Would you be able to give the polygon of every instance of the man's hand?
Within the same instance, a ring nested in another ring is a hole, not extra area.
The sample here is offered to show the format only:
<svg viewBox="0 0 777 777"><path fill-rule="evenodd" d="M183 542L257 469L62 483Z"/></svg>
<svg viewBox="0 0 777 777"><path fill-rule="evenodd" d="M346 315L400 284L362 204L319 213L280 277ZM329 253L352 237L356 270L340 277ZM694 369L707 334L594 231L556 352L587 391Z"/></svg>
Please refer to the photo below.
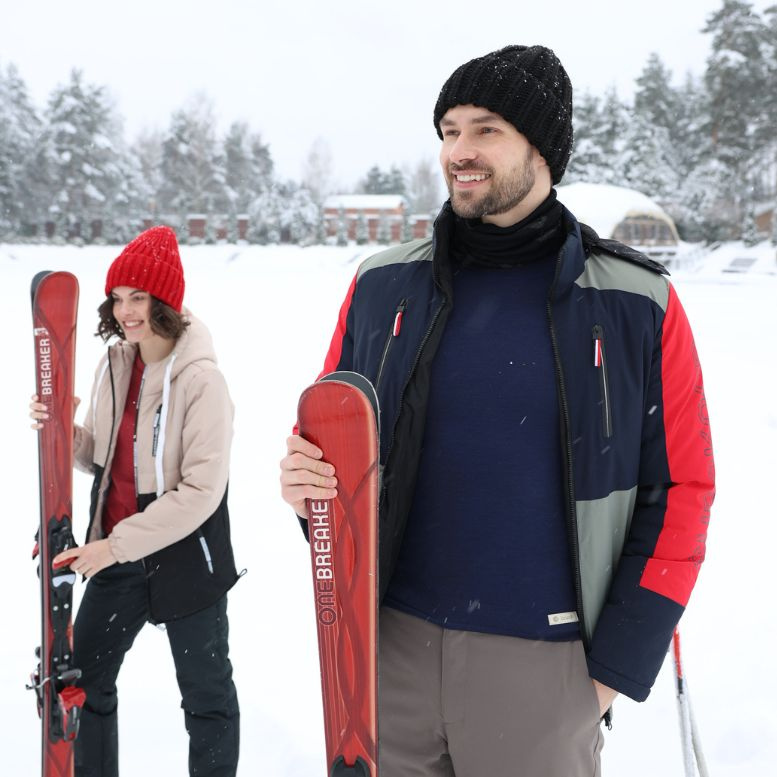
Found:
<svg viewBox="0 0 777 777"><path fill-rule="evenodd" d="M71 570L88 578L92 577L102 570L118 562L111 549L108 539L102 539L79 547L71 548L60 553L52 561L52 567L69 565Z"/></svg>
<svg viewBox="0 0 777 777"><path fill-rule="evenodd" d="M337 497L335 471L333 465L323 461L323 451L297 434L287 438L287 454L280 462L281 473L280 477L282 498L294 509L297 515L308 518L306 499L328 500Z"/></svg>
<svg viewBox="0 0 777 777"><path fill-rule="evenodd" d="M598 698L600 717L602 717L609 708L614 700L617 696L618 692L594 679L592 681Z"/></svg>

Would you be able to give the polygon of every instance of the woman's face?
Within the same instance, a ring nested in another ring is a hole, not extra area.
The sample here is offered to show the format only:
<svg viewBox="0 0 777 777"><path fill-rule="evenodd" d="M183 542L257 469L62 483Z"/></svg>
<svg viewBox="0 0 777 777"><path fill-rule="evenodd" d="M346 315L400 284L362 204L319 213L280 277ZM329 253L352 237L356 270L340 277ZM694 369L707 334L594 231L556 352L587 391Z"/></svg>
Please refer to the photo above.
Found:
<svg viewBox="0 0 777 777"><path fill-rule="evenodd" d="M127 341L131 343L139 343L146 339L156 336L151 327L151 307L152 299L150 294L144 291L127 286L115 287L110 293L113 300L113 314L120 326Z"/></svg>

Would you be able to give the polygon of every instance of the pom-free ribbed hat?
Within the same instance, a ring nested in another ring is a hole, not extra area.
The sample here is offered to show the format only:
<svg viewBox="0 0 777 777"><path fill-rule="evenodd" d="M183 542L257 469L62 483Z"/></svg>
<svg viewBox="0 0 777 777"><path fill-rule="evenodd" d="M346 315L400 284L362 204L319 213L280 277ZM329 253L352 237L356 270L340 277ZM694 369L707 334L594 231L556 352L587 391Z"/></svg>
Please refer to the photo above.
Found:
<svg viewBox="0 0 777 777"><path fill-rule="evenodd" d="M105 287L106 296L110 294L112 289L121 286L128 286L148 292L177 311L181 312L185 283L176 236L173 230L166 226L155 226L143 232L130 242L113 262L108 271Z"/></svg>
<svg viewBox="0 0 777 777"><path fill-rule="evenodd" d="M475 105L497 113L516 127L542 155L548 164L554 185L561 180L571 153L573 137L572 118L572 86L567 74L554 52L547 47L512 45L467 62L454 71L441 89L434 111L434 125L441 140L440 120L449 109L458 105Z"/></svg>

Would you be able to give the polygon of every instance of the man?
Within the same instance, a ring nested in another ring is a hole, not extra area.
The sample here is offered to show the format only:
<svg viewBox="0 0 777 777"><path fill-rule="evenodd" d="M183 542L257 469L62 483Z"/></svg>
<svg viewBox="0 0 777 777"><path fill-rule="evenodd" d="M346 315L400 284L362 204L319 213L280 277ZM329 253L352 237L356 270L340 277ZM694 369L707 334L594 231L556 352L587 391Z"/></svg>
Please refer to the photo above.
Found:
<svg viewBox="0 0 777 777"><path fill-rule="evenodd" d="M601 722L618 692L640 701L647 698L698 573L714 491L712 455L700 368L687 320L662 267L624 245L601 239L557 202L553 187L562 177L572 147L572 88L554 52L542 46L510 46L464 64L445 82L434 109L434 125L442 141L440 160L450 195L435 224L434 238L387 249L361 264L343 305L323 372L341 369L359 371L376 384L381 408L380 592L380 752L382 777L516 775L520 777L589 777L600 774ZM306 499L327 499L336 494L336 474L320 449L293 435L281 465L282 496L304 518Z"/></svg>

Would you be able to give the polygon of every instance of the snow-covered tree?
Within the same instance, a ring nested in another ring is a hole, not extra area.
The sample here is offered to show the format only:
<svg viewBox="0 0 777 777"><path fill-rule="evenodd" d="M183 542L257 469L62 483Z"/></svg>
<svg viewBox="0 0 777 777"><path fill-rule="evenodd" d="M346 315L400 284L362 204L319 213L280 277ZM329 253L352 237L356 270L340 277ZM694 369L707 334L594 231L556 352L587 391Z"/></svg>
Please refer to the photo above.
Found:
<svg viewBox="0 0 777 777"><path fill-rule="evenodd" d="M665 205L670 205L678 200L680 182L679 171L679 159L676 145L671 141L669 128L651 122L646 116L635 114L624 133L625 147L623 152L624 168L624 185L641 192Z"/></svg>
<svg viewBox="0 0 777 777"><path fill-rule="evenodd" d="M333 164L331 151L328 143L323 137L318 137L313 143L303 164L302 175L302 184L309 190L314 202L321 207L327 195L331 193L332 187L332 174Z"/></svg>
<svg viewBox="0 0 777 777"><path fill-rule="evenodd" d="M273 163L269 148L262 140L259 134L251 132L249 126L242 122L235 122L230 127L223 144L224 176L227 197L231 211L235 214L245 212L253 200L262 192L272 187Z"/></svg>
<svg viewBox="0 0 777 777"><path fill-rule="evenodd" d="M405 243L414 239L412 224L411 223L409 213L406 211L403 215L400 238L400 242Z"/></svg>
<svg viewBox="0 0 777 777"><path fill-rule="evenodd" d="M283 205L281 222L282 234L287 234L290 242L302 245L315 244L319 219L319 208L313 199L309 190L292 181L287 181L282 190L282 201Z"/></svg>
<svg viewBox="0 0 777 777"><path fill-rule="evenodd" d="M389 194L406 195L406 185L403 173L396 165L392 165L389 171L385 172L375 165L368 170L365 177L359 185L360 191L366 194Z"/></svg>
<svg viewBox="0 0 777 777"><path fill-rule="evenodd" d="M141 205L139 216L147 216L156 222L159 217L159 195L162 185L162 178L161 169L162 165L164 134L158 130L145 130L139 134L131 147L131 152L137 160L140 175L146 192L148 196Z"/></svg>
<svg viewBox="0 0 777 777"><path fill-rule="evenodd" d="M406 194L409 201L411 212L416 213L424 213L435 208L439 208L443 200L440 193L440 185L441 177L438 165L427 157L418 161L407 177L408 182Z"/></svg>
<svg viewBox="0 0 777 777"><path fill-rule="evenodd" d="M711 157L696 166L683 183L682 200L679 206L672 213L679 231L685 240L710 242L731 239L739 234L739 224L735 222L730 203L726 198L725 193L729 177L729 170L717 159Z"/></svg>
<svg viewBox="0 0 777 777"><path fill-rule="evenodd" d="M386 245L391 242L391 226L388 217L382 212L379 217L376 235L377 242L381 244Z"/></svg>
<svg viewBox="0 0 777 777"><path fill-rule="evenodd" d="M744 216L741 230L743 243L748 246L753 246L760 242L760 237L756 226L754 207L751 199L748 201L744 209Z"/></svg>
<svg viewBox="0 0 777 777"><path fill-rule="evenodd" d="M344 207L340 206L338 213L336 231L336 244L339 246L346 246L348 243L348 229L346 212Z"/></svg>
<svg viewBox="0 0 777 777"><path fill-rule="evenodd" d="M201 96L174 113L162 147L160 209L164 215L178 219L180 228L185 225L187 215L191 213L214 214L228 211L228 199L226 193L223 166L216 139L215 119L211 102Z"/></svg>
<svg viewBox="0 0 777 777"><path fill-rule="evenodd" d="M355 230L355 237L357 245L366 245L369 241L369 236L367 220L363 212L360 212L357 218Z"/></svg>
<svg viewBox="0 0 777 777"><path fill-rule="evenodd" d="M573 150L562 183L587 182L593 183L602 182L602 171L607 163L603 150L600 146L596 131L599 124L600 106L600 99L589 92L585 92L577 99L573 115L574 137Z"/></svg>
<svg viewBox="0 0 777 777"><path fill-rule="evenodd" d="M771 216L771 242L773 246L777 246L777 197L775 197L773 201Z"/></svg>
<svg viewBox="0 0 777 777"><path fill-rule="evenodd" d="M37 141L41 131L41 121L28 96L26 87L14 65L9 65L4 73L0 67L0 239L6 239L31 231L29 225L36 223L34 182L27 178L27 166L34 154Z"/></svg>
<svg viewBox="0 0 777 777"><path fill-rule="evenodd" d="M49 189L49 219L55 222L57 234L71 240L90 240L98 224L106 225L111 222L117 196L122 188L122 177L126 169L127 160L122 158L123 149L120 123L103 87L86 83L80 70L72 70L69 83L56 87L50 96L45 116L46 126L42 138L42 151L46 159Z"/></svg>
<svg viewBox="0 0 777 777"><path fill-rule="evenodd" d="M724 0L721 9L708 17L704 32L712 35L711 52L705 72L705 82L709 96L709 133L712 139L714 155L730 170L732 177L743 183L752 167L761 134L763 96L774 89L774 83L767 83L768 68L765 56L766 26L749 3L738 0Z"/></svg>

